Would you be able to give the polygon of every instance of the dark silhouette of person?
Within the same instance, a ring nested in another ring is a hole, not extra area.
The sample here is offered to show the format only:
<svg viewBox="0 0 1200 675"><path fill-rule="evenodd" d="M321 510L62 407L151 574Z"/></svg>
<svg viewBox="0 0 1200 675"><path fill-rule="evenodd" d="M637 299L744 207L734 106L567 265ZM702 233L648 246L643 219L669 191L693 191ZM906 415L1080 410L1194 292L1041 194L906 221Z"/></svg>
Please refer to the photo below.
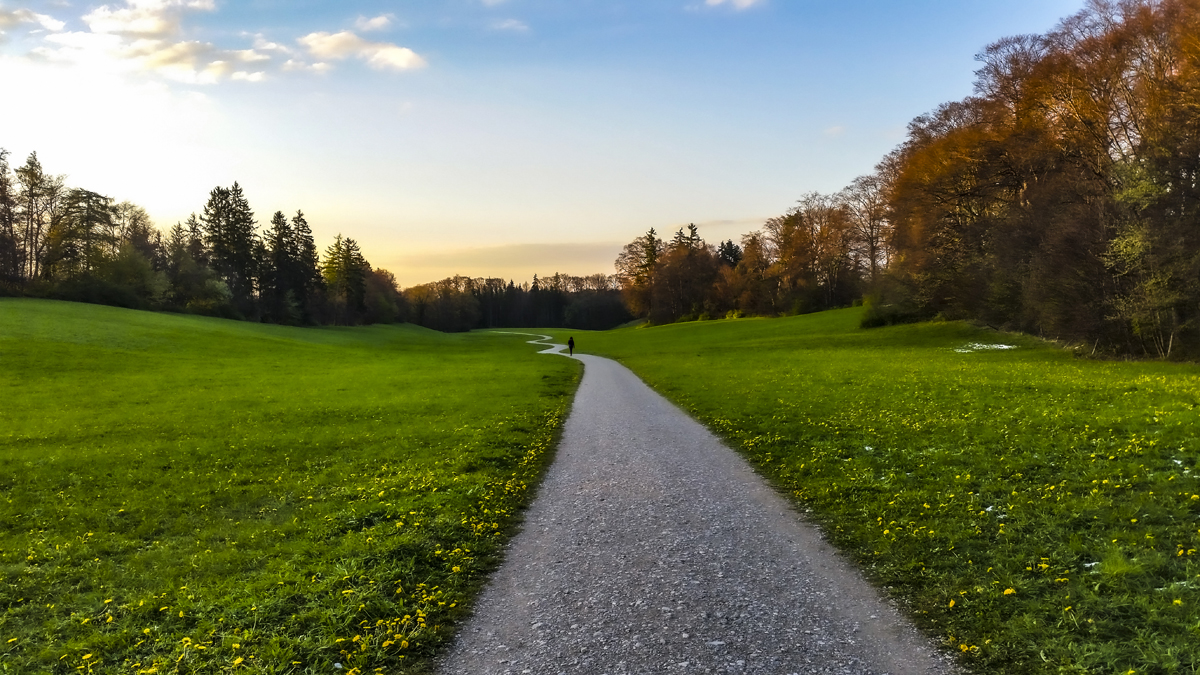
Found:
<svg viewBox="0 0 1200 675"><path fill-rule="evenodd" d="M573 337L569 337L567 345L569 350L569 354L573 357L573 351L575 346L575 342Z"/></svg>

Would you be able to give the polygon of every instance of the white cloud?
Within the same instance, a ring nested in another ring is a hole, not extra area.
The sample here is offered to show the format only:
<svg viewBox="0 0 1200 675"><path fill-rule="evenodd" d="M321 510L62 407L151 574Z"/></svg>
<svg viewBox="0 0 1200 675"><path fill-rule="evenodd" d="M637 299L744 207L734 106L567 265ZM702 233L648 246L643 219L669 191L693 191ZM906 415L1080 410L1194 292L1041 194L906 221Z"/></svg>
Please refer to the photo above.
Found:
<svg viewBox="0 0 1200 675"><path fill-rule="evenodd" d="M824 135L832 137L839 137L843 135L846 130L844 126L836 126L830 127L824 130Z"/></svg>
<svg viewBox="0 0 1200 675"><path fill-rule="evenodd" d="M394 18L392 14L385 14L372 18L368 18L364 16L359 16L354 25L361 31L367 32L383 30L390 26Z"/></svg>
<svg viewBox="0 0 1200 675"><path fill-rule="evenodd" d="M492 30L500 31L523 32L528 32L530 29L528 25L516 19L507 19L494 22L491 26Z"/></svg>
<svg viewBox="0 0 1200 675"><path fill-rule="evenodd" d="M65 23L25 9L7 10L0 8L0 31L15 25L35 24L51 32L41 37L42 43L25 54L28 59L120 73L148 72L169 80L195 85L212 84L224 81L261 82L274 71L324 73L332 69L330 61L356 57L377 70L404 70L424 67L425 61L410 49L389 43L364 40L352 31L312 33L297 40L307 50L274 42L261 34L242 33L243 39L254 42L251 49L231 49L202 40L184 39L183 21L190 11L216 11L216 0L118 0L93 8L81 17L88 29L79 31L64 31ZM357 23L364 30L381 30L392 25L394 16L387 14L372 18L360 17Z"/></svg>
<svg viewBox="0 0 1200 675"><path fill-rule="evenodd" d="M284 53L291 53L291 50L287 47L271 41L261 34L255 34L254 47L256 49L267 51L278 51Z"/></svg>
<svg viewBox="0 0 1200 675"><path fill-rule="evenodd" d="M26 23L38 24L44 29L57 32L62 30L66 23L47 15L36 13L28 9L8 10L0 9L0 30Z"/></svg>
<svg viewBox="0 0 1200 675"><path fill-rule="evenodd" d="M367 62L369 66L378 69L408 70L423 67L426 61L410 49L387 43L370 42L349 31L344 31L333 34L325 32L312 33L297 40L306 47L311 55L317 58L339 60L351 57L357 57Z"/></svg>
<svg viewBox="0 0 1200 675"><path fill-rule="evenodd" d="M756 5L764 3L766 0L705 0L705 5L712 7L724 5L730 5L739 10L744 10Z"/></svg>
<svg viewBox="0 0 1200 675"><path fill-rule="evenodd" d="M103 67L111 72L147 71L175 81L191 84L213 84L230 78L234 73L248 70L244 66L263 66L271 59L268 55L254 49L238 50L224 50L210 43L197 41L172 41L149 38L132 38L112 34L79 31L50 34L45 39L48 46L34 49L31 55L36 59L92 68ZM265 74L255 67L241 79L253 82L261 81Z"/></svg>
<svg viewBox="0 0 1200 675"><path fill-rule="evenodd" d="M282 65L282 69L286 72L313 72L319 74L324 74L334 68L329 64L322 62L318 62L310 64L306 62L294 59L290 59Z"/></svg>
<svg viewBox="0 0 1200 675"><path fill-rule="evenodd" d="M183 10L214 11L215 5L214 0L126 0L123 6L103 5L83 16L83 20L93 32L152 37L163 37L176 33L179 29Z"/></svg>
<svg viewBox="0 0 1200 675"><path fill-rule="evenodd" d="M102 5L81 17L91 31L55 33L44 38L50 46L34 50L34 55L43 59L82 65L104 65L112 72L144 71L152 72L168 79L189 84L213 84L230 78L240 71L243 75L238 78L256 82L263 78L263 72L249 72L239 66L243 64L261 64L270 60L270 55L255 49L227 50L208 42L178 39L183 13L190 10L213 11L216 7L213 0L127 0L121 5Z"/></svg>

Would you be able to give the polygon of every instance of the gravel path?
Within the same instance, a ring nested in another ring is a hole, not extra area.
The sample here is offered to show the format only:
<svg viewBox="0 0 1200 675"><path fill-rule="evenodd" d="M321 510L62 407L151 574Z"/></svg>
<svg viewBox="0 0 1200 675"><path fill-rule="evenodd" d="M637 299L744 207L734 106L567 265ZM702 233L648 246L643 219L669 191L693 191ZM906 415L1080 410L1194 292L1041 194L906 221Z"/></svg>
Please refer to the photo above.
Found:
<svg viewBox="0 0 1200 675"><path fill-rule="evenodd" d="M796 673L955 673L955 669L796 513L789 504L706 429L650 389L625 367L607 359L581 354L585 370L557 455L500 567L481 596L472 617L441 664L444 675L699 673L791 674Z"/></svg>

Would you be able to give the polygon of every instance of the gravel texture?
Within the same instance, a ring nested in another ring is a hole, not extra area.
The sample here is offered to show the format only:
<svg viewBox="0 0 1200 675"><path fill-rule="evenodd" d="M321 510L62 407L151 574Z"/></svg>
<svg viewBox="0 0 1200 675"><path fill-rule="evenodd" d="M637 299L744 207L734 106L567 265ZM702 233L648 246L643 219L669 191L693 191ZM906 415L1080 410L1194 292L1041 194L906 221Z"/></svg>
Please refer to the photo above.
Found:
<svg viewBox="0 0 1200 675"><path fill-rule="evenodd" d="M506 555L439 670L446 675L698 673L792 674L797 673L953 673L958 671L823 540L822 535L717 438L614 361L581 354L585 372L554 461Z"/></svg>

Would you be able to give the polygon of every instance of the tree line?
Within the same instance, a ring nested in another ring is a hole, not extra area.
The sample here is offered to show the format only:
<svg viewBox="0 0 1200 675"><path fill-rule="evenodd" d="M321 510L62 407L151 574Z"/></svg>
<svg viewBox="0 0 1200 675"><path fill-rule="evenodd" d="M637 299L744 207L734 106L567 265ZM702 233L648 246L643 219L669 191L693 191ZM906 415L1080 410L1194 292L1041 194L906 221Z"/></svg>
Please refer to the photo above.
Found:
<svg viewBox="0 0 1200 675"><path fill-rule="evenodd" d="M613 277L601 274L581 278L559 274L521 284L494 278L455 277L401 291L392 272L371 267L355 239L340 235L320 254L304 212L275 212L265 227L261 227L240 184L212 189L201 211L163 232L155 228L144 208L84 189L67 187L65 177L45 172L35 152L18 168L10 167L8 152L0 148L0 293L40 296L136 308L186 312L297 325L411 322L441 331L462 331L478 328L532 326L604 329L632 319L622 303Z"/></svg>
<svg viewBox="0 0 1200 675"><path fill-rule="evenodd" d="M8 152L0 148L0 291L137 308L179 311L288 324L386 322L402 321L406 304L391 272L372 268L353 239L339 235L320 256L305 215L299 210L290 218L278 211L262 230L240 185L213 188L201 212L163 232L155 228L144 208L84 189L67 187L65 177L45 172L35 152L15 170L9 165Z"/></svg>
<svg viewBox="0 0 1200 675"><path fill-rule="evenodd" d="M655 323L734 316L806 313L854 304L883 275L889 261L888 235L890 226L883 209L882 185L876 177L866 175L838 194L808 193L786 214L768 219L761 229L742 236L740 244L728 240L715 245L703 241L695 224L679 229L670 240L662 240L653 229L626 245L615 262L618 282L630 311Z"/></svg>
<svg viewBox="0 0 1200 675"><path fill-rule="evenodd" d="M535 274L531 283L517 284L497 278L472 278L457 276L405 289L404 293L411 323L444 331L461 331L480 328L515 327L562 327L592 330L608 329L634 319L622 301L617 278L611 275L597 274L583 277L557 274L540 278Z"/></svg>
<svg viewBox="0 0 1200 675"><path fill-rule="evenodd" d="M660 241L653 230L627 245L616 262L622 291L632 312L657 322L725 315L805 312L867 301L866 326L944 317L1090 344L1093 350L1167 357L1200 354L1200 24L1200 0L1093 0L1047 34L1009 37L990 45L980 54L974 95L943 105L909 124L906 140L879 163L874 171L835 195L808 194L795 207L734 244L705 245L694 229L680 231L669 241Z"/></svg>

